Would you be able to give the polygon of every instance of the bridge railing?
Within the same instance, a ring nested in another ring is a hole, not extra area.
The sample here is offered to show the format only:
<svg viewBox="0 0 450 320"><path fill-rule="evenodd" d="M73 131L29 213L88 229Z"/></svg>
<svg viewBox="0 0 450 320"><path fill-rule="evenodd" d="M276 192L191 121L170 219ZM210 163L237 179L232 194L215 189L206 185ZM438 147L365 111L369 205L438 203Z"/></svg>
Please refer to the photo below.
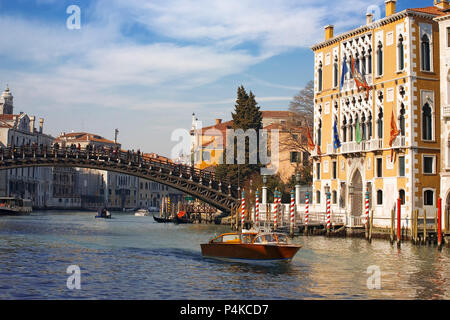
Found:
<svg viewBox="0 0 450 320"><path fill-rule="evenodd" d="M229 179L221 180L212 172L199 169L193 166L189 166L153 158L146 157L139 152L135 152L127 150L121 150L117 148L95 148L87 146L86 148L70 147L66 146L28 145L30 146L6 147L0 147L0 156L2 161L4 160L18 158L72 158L70 159L80 158L94 160L109 161L126 164L139 167L146 169L155 168L166 171L172 175L176 175L206 187L212 188L233 196L237 198L237 189L231 185Z"/></svg>

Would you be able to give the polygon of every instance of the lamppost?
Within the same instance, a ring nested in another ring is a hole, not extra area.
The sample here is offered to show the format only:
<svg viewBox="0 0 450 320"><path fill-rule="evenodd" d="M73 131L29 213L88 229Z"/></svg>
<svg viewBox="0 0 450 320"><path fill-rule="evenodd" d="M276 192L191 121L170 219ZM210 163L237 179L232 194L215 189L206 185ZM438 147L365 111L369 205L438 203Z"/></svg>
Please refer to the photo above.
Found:
<svg viewBox="0 0 450 320"><path fill-rule="evenodd" d="M263 175L263 179L262 196L262 202L263 204L267 204L267 176L265 175Z"/></svg>
<svg viewBox="0 0 450 320"><path fill-rule="evenodd" d="M300 203L300 173L298 172L296 172L295 179L296 179L295 192L295 201L296 205L299 205Z"/></svg>
<svg viewBox="0 0 450 320"><path fill-rule="evenodd" d="M327 223L327 234L329 234L331 225L331 215L330 200L331 198L330 187L327 183L325 187L326 199L326 203Z"/></svg>

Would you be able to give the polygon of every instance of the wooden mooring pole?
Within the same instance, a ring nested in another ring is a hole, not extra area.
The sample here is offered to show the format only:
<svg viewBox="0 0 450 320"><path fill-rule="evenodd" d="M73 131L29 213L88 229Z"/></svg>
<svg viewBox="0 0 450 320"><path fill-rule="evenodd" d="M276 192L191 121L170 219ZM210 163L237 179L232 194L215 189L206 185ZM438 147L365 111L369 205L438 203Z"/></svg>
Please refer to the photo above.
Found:
<svg viewBox="0 0 450 320"><path fill-rule="evenodd" d="M392 209L391 212L391 220L390 237L390 243L393 244L394 242L394 220L395 218L394 213L394 209Z"/></svg>
<svg viewBox="0 0 450 320"><path fill-rule="evenodd" d="M400 248L401 244L401 200L399 197L397 200L397 247Z"/></svg>
<svg viewBox="0 0 450 320"><path fill-rule="evenodd" d="M438 200L438 211L437 220L438 244L438 249L441 250L442 248L442 228L441 223L442 205L442 200L440 197Z"/></svg>
<svg viewBox="0 0 450 320"><path fill-rule="evenodd" d="M369 222L369 231L368 240L370 244L372 240L373 223L374 211L372 208L371 213L371 214Z"/></svg>
<svg viewBox="0 0 450 320"><path fill-rule="evenodd" d="M423 244L426 244L427 238L427 214L426 210L424 210L423 223Z"/></svg>

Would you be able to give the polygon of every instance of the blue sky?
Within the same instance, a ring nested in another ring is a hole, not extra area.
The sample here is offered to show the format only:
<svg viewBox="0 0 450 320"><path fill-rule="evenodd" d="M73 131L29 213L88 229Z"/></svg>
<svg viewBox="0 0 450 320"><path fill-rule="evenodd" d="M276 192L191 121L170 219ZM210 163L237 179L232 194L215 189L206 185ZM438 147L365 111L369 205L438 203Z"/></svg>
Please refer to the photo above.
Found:
<svg viewBox="0 0 450 320"><path fill-rule="evenodd" d="M15 98L15 112L23 111L45 119L45 130L55 136L62 132L79 131L95 132L112 140L115 128L119 128L119 141L127 148L155 152L169 156L175 143L170 140L171 133L178 128L189 129L193 111L205 125L212 124L215 118L230 119L238 86L242 84L248 90L252 90L263 110L287 110L291 99L313 76L313 54L309 47L324 39L324 25L334 24L336 34L364 24L368 8L378 7L384 17L384 0L200 0L69 0L0 0L0 28L2 32L0 48L0 88L8 84ZM81 29L72 31L66 27L67 7L74 4L81 8ZM397 11L410 7L433 6L433 0L397 0Z"/></svg>

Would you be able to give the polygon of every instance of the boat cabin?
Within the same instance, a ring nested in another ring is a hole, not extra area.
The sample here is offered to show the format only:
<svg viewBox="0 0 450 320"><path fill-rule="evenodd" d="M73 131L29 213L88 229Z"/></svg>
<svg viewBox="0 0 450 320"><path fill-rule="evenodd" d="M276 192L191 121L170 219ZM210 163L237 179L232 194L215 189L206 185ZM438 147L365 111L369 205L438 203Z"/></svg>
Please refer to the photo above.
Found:
<svg viewBox="0 0 450 320"><path fill-rule="evenodd" d="M288 244L288 239L287 235L280 233L266 233L260 234L252 232L246 232L244 233L226 233L219 236L211 240L210 239L210 243L215 243L238 244Z"/></svg>
<svg viewBox="0 0 450 320"><path fill-rule="evenodd" d="M32 202L33 201L24 199L12 197L0 197L0 207L12 208L16 207L25 208L31 208L32 206Z"/></svg>

